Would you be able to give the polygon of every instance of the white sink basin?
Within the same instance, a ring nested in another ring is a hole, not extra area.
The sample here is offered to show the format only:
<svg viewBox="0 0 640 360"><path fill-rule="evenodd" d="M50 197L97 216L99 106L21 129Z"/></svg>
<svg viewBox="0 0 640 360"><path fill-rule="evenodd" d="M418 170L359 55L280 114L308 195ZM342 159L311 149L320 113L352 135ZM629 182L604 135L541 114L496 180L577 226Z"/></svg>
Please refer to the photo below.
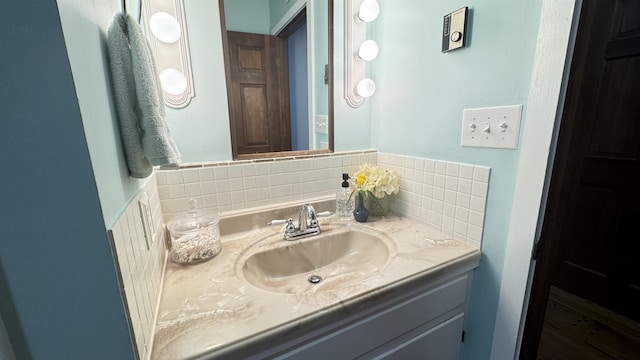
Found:
<svg viewBox="0 0 640 360"><path fill-rule="evenodd" d="M395 247L390 237L383 233L366 227L348 225L346 226L333 226L319 235L292 241L282 240L282 235L274 235L256 242L241 254L236 263L237 274L253 285L270 291L290 293L301 293L333 288L338 284L343 287L354 285L360 280L386 267L395 255ZM311 276L315 276L314 281L309 280Z"/></svg>

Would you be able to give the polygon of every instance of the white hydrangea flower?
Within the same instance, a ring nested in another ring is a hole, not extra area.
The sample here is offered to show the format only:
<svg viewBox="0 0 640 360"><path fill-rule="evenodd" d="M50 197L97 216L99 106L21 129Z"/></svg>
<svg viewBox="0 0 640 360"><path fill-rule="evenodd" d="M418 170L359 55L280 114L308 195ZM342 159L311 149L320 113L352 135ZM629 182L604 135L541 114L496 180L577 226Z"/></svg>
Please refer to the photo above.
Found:
<svg viewBox="0 0 640 360"><path fill-rule="evenodd" d="M355 190L369 192L377 198L382 198L386 195L397 194L399 191L399 179L397 173L393 170L389 169L385 169L377 165L365 164L359 166L359 168L353 175L354 182L353 183Z"/></svg>

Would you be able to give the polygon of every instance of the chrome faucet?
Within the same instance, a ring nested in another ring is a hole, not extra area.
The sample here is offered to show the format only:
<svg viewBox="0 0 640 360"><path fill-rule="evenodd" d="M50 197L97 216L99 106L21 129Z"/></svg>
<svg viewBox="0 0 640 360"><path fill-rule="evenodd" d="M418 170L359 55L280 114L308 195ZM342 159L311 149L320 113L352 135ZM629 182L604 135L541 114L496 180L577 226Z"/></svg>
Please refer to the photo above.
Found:
<svg viewBox="0 0 640 360"><path fill-rule="evenodd" d="M304 237L316 235L320 234L320 229L315 210L312 205L308 204L302 205L299 215L298 225L297 229L293 224L293 220L288 218L284 234L284 240L295 240Z"/></svg>
<svg viewBox="0 0 640 360"><path fill-rule="evenodd" d="M320 234L321 231L317 217L328 216L333 212L327 211L316 213L314 207L308 203L302 206L299 213L298 227L295 226L293 220L290 218L286 220L282 219L275 219L268 222L267 225L276 225L286 223L284 234L283 236L284 240L295 240L301 238Z"/></svg>

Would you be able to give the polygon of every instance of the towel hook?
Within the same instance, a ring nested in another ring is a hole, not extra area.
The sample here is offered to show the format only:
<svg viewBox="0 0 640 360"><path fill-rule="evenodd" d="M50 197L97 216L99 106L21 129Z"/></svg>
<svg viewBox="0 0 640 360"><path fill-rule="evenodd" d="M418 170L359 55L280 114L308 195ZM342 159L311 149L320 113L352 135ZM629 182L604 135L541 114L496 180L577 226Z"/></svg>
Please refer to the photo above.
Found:
<svg viewBox="0 0 640 360"><path fill-rule="evenodd" d="M137 22L140 23L141 19L142 7L142 1L144 0L138 0ZM121 0L121 4L122 12L124 15L128 15L126 3L127 3L127 0Z"/></svg>

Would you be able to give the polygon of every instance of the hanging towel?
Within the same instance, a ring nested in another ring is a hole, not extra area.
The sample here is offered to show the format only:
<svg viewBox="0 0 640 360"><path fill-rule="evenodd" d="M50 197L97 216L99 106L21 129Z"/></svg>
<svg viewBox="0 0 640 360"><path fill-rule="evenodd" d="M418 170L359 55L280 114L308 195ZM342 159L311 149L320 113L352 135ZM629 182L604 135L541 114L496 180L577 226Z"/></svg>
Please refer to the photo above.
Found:
<svg viewBox="0 0 640 360"><path fill-rule="evenodd" d="M175 166L181 162L181 155L171 136L165 120L165 110L155 62L148 43L139 26L132 17L118 13L108 30L107 43L114 90L116 107L125 154L130 175L136 178L146 178L152 173L152 166L164 165Z"/></svg>
<svg viewBox="0 0 640 360"><path fill-rule="evenodd" d="M117 116L128 168L131 176L137 178L147 178L152 172L152 165L144 154L139 129L138 113L136 111L137 103L132 61L126 30L127 26L125 17L121 14L117 14L107 32L107 44Z"/></svg>

